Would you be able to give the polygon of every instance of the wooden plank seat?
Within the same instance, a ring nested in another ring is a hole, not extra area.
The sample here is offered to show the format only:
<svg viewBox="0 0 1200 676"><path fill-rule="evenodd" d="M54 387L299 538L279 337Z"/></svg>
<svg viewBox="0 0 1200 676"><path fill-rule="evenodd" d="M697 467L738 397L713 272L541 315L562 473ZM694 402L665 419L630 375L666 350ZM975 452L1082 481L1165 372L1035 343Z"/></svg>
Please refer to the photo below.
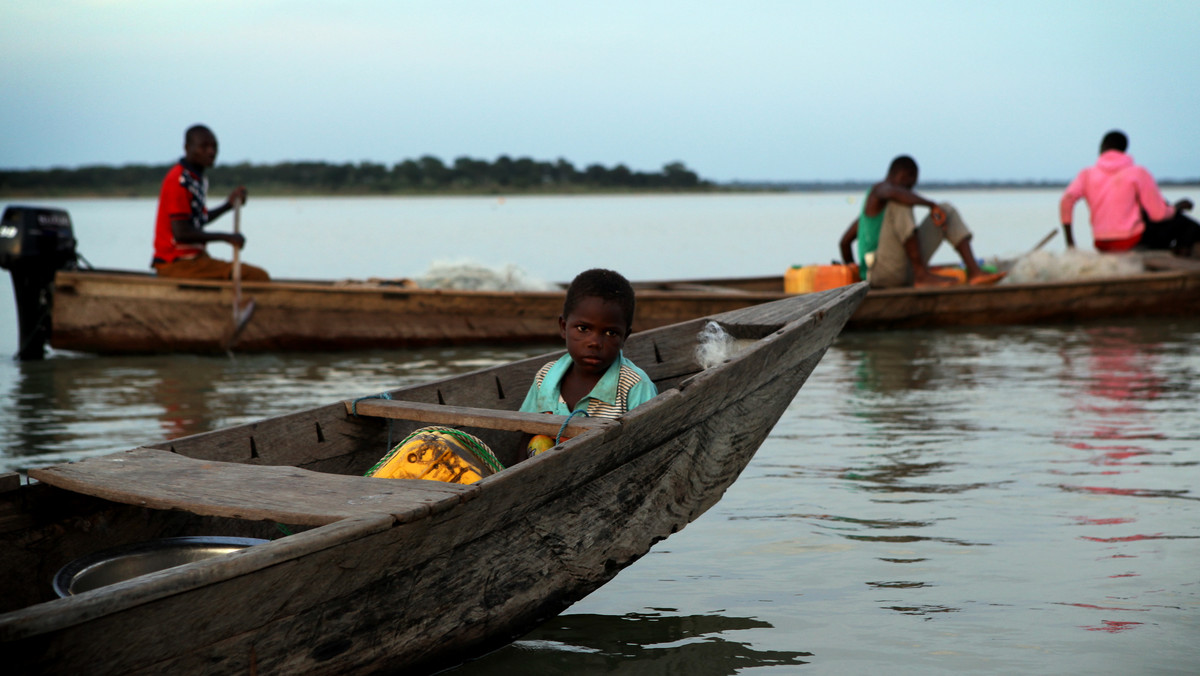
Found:
<svg viewBox="0 0 1200 676"><path fill-rule="evenodd" d="M370 398L372 399L347 400L345 404L347 413L353 415L406 420L455 427L464 426L554 436L558 434L568 417L541 413L529 413L396 400ZM572 418L563 432L564 437L576 437L588 431L601 430L613 431L621 425L617 420L589 418L578 416Z"/></svg>
<svg viewBox="0 0 1200 676"><path fill-rule="evenodd" d="M412 521L472 498L479 487L418 480L383 479L321 473L290 466L255 465L195 459L167 451L141 448L120 453L29 471L29 477L56 487L117 502L159 509L177 509L201 515L256 520L269 520L292 525L323 525L349 517L369 513L391 513L400 523Z"/></svg>

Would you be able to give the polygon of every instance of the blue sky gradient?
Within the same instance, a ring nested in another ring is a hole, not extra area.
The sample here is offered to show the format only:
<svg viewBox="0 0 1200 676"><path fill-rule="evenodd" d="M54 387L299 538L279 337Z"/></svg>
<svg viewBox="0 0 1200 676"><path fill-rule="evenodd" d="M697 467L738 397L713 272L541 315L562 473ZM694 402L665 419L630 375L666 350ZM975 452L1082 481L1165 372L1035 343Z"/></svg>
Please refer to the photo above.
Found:
<svg viewBox="0 0 1200 676"><path fill-rule="evenodd" d="M308 160L393 163L431 153L448 162L462 155L491 160L502 154L654 171L677 159L710 180L832 181L878 179L894 154L912 153L922 165L922 180L1065 180L1094 159L1103 132L1120 127L1131 136L1131 154L1160 178L1200 178L1199 1L978 1L842 2L619 0L607 2L215 0L199 3L141 0L6 0L0 8L1 169L170 162L181 154L182 131L196 121L210 125L221 140L220 162Z"/></svg>

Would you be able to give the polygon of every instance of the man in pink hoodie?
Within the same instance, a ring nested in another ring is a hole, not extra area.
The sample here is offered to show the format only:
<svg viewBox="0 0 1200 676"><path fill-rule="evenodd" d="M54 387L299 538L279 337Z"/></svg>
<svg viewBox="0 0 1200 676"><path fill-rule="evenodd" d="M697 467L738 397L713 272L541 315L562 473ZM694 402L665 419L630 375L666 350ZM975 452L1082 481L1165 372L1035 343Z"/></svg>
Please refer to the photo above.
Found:
<svg viewBox="0 0 1200 676"><path fill-rule="evenodd" d="M1099 159L1096 164L1081 171L1067 187L1060 202L1060 216L1068 246L1074 248L1072 217L1075 204L1082 197L1088 204L1095 245L1101 252L1125 252L1135 247L1147 249L1172 249L1177 255L1191 256L1195 242L1200 241L1200 225L1183 214L1194 206L1190 199L1180 200L1173 206L1165 201L1153 177L1146 169L1134 164L1132 157L1124 153L1128 146L1127 136L1119 131L1110 131L1102 140Z"/></svg>

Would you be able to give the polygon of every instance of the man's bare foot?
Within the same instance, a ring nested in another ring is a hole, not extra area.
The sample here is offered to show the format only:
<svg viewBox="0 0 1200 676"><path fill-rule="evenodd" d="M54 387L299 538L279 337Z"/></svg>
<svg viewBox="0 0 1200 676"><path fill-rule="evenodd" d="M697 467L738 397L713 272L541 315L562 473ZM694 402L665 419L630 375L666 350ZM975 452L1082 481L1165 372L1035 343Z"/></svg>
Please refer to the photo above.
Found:
<svg viewBox="0 0 1200 676"><path fill-rule="evenodd" d="M997 283L1005 277L1007 273L1003 272L996 273L982 273L969 277L968 284L975 286L993 285Z"/></svg>
<svg viewBox="0 0 1200 676"><path fill-rule="evenodd" d="M942 287L955 286L961 283L958 279L930 272L921 275L917 275L914 281L914 287L919 288Z"/></svg>

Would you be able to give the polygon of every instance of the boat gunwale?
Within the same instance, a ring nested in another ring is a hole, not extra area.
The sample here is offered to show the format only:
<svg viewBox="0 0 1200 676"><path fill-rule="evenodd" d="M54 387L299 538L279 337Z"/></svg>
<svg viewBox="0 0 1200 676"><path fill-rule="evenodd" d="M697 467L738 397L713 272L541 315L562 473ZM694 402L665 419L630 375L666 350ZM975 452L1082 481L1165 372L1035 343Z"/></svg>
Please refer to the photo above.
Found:
<svg viewBox="0 0 1200 676"><path fill-rule="evenodd" d="M380 511L363 513L233 553L226 557L191 563L139 577L66 598L54 599L0 614L0 642L11 642L74 626L164 598L224 582L407 524L395 515ZM770 324L775 328L757 337L752 345L716 367L695 372L657 397L658 405L643 405L625 415L634 420L652 415L658 409L706 388L697 386L733 369L739 364L783 338L786 333L821 324L827 309L845 304L847 295L865 296L865 289L848 287L827 294L827 302L808 305L790 320ZM488 477L476 484L478 492L494 492L540 468L547 474L552 466L568 461L572 450L564 444L509 471ZM558 484L537 497L542 503L607 474L612 469L601 463L568 484ZM713 319L727 326L737 326L730 315L755 314L768 306L759 305L680 323L686 326ZM593 429L573 439L580 446L602 444L618 425ZM432 504L423 508L425 519L446 511L431 509ZM461 496L449 496L438 503L463 503ZM658 445L646 445L636 455L650 452ZM747 328L763 329L762 323L746 323ZM500 367L484 368L472 373L492 371ZM459 374L442 380L453 380L470 374ZM782 302L800 302L792 297Z"/></svg>
<svg viewBox="0 0 1200 676"><path fill-rule="evenodd" d="M402 285L351 280L347 283L331 280L274 279L270 281L242 281L242 292L269 295L277 293L343 293L355 295L383 294L384 298L453 296L482 299L525 297L532 299L563 299L566 289L564 284L556 283L560 288L556 290L495 290L407 287ZM197 279L163 277L135 271L97 269L59 270L55 277L56 288L71 288L77 284L118 284L127 283L156 288L174 287L181 291L197 290L216 291L232 289L232 282L225 280ZM784 294L780 277L779 291L742 291L731 285L727 290L714 291L679 288L662 288L663 282L631 282L639 301L682 298L727 300L732 296L749 301L771 301L798 294ZM714 281L707 286L722 288L722 281L733 284L771 280L775 277L757 278L731 278ZM701 281L681 280L669 284L701 284Z"/></svg>
<svg viewBox="0 0 1200 676"><path fill-rule="evenodd" d="M494 290L409 287L349 279L346 284L336 280L312 279L274 279L270 281L244 281L242 289L262 292L277 291L305 291L431 295L457 295L488 297L526 295L533 297L561 297L565 292L565 286L557 282L558 290ZM802 294L789 294L782 290L782 276L761 276L664 280L630 281L640 300L643 296L669 298L675 297L728 298L729 291L709 291L692 288L669 288L678 285L706 286L737 291L738 297L778 299ZM1135 282L1200 276L1200 271L1184 269L1155 269L1128 275L1091 276L1067 279L1021 282L1003 281L989 285L960 284L943 287L913 287L869 288L870 295L925 295L947 293L981 293L1007 289L1012 290ZM56 276L114 282L135 280L139 283L156 286L177 286L219 289L232 288L232 281L162 277L149 273L117 269L96 269L58 270ZM777 279L780 283L780 291L742 291L738 285L773 283Z"/></svg>
<svg viewBox="0 0 1200 676"><path fill-rule="evenodd" d="M352 517L226 554L161 570L71 596L54 599L0 614L0 643L15 641L76 625L169 597L227 581L385 531L395 526L395 518L385 512L374 512Z"/></svg>
<svg viewBox="0 0 1200 676"><path fill-rule="evenodd" d="M901 296L932 296L961 294L982 295L1057 289L1118 286L1130 286L1137 284L1188 279L1194 278L1200 280L1200 273L1176 270L1147 271L1134 275L1089 277L1065 280L1049 280L1033 282L1005 283L978 286L960 285L939 287L870 288L868 298L885 298Z"/></svg>

